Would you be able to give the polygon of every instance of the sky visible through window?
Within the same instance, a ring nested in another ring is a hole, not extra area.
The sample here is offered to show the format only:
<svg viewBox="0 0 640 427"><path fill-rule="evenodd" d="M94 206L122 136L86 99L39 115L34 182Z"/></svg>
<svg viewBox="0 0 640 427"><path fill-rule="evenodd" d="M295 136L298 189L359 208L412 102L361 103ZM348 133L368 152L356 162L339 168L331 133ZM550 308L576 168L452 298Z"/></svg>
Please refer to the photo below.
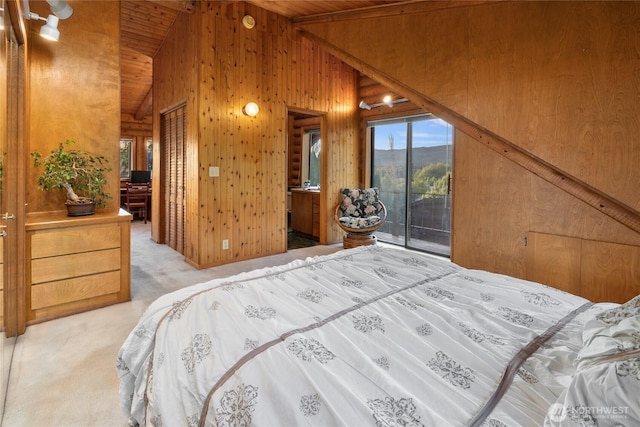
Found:
<svg viewBox="0 0 640 427"><path fill-rule="evenodd" d="M445 145L450 145L452 141L452 126L441 119L440 118L421 120L413 122L413 148L424 147L431 147ZM393 135L393 141L394 149L406 149L407 139L407 123L396 123L392 124L378 125L375 128L375 150L390 150L389 135Z"/></svg>

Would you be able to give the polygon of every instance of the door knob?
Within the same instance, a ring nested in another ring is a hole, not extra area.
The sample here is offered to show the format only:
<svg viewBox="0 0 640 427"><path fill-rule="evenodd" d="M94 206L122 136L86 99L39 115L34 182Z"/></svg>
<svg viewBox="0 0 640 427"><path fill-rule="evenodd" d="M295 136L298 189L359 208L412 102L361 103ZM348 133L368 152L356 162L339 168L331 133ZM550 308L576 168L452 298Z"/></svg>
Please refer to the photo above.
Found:
<svg viewBox="0 0 640 427"><path fill-rule="evenodd" d="M6 231L2 230L0 233L0 237L3 238L5 238L7 235Z"/></svg>
<svg viewBox="0 0 640 427"><path fill-rule="evenodd" d="M2 215L2 219L5 220L15 220L16 218L14 214L10 214L6 213Z"/></svg>

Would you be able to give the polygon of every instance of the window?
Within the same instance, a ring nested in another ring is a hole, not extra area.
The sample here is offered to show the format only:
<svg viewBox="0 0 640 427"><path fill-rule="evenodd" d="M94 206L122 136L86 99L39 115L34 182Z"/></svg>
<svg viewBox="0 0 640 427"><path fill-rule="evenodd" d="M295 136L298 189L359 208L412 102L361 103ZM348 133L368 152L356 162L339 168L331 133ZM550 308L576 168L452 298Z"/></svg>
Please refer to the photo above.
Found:
<svg viewBox="0 0 640 427"><path fill-rule="evenodd" d="M152 139L147 139L145 143L146 152L146 156L147 170L151 171L152 170L153 162L153 143Z"/></svg>
<svg viewBox="0 0 640 427"><path fill-rule="evenodd" d="M452 171L452 148L453 128L449 123L430 115L383 121L369 123L372 148L372 185L379 188L381 199L387 209L387 217L385 223L376 234L379 240L445 255L450 255L450 233L451 199L450 182Z"/></svg>
<svg viewBox="0 0 640 427"><path fill-rule="evenodd" d="M132 166L132 150L133 140L128 138L120 139L120 179L127 179L130 177L130 173Z"/></svg>
<svg viewBox="0 0 640 427"><path fill-rule="evenodd" d="M130 178L131 170L152 170L153 156L153 142L151 138L147 137L122 137L120 140L120 179L125 180Z"/></svg>

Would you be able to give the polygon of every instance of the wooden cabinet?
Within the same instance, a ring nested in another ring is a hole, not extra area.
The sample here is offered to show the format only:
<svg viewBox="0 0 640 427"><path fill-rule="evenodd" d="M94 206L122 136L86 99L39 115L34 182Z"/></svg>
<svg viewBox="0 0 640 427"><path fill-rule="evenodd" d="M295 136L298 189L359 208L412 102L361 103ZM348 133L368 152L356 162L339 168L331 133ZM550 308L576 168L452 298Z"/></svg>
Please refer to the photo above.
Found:
<svg viewBox="0 0 640 427"><path fill-rule="evenodd" d="M27 232L27 323L31 324L130 300L130 223L132 216L123 210L116 214L96 214L91 216L75 218L64 216L40 216L30 218L26 226Z"/></svg>
<svg viewBox="0 0 640 427"><path fill-rule="evenodd" d="M291 193L291 227L294 231L317 237L320 235L320 192L312 190L293 189Z"/></svg>

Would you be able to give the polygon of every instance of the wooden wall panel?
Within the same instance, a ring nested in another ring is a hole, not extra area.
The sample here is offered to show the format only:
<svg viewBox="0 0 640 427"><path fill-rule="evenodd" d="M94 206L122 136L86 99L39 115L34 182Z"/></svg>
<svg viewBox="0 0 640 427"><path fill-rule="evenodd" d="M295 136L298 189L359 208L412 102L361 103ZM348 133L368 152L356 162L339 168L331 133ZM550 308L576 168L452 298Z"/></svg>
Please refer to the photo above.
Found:
<svg viewBox="0 0 640 427"><path fill-rule="evenodd" d="M582 289L581 280L582 246L582 239L539 233L528 233L526 277L529 280L549 285L574 294L580 294Z"/></svg>
<svg viewBox="0 0 640 427"><path fill-rule="evenodd" d="M337 201L340 187L356 184L357 115L356 110L357 81L355 71L300 37L286 18L243 3L202 2L192 16L180 16L156 59L154 114L181 99L189 99L186 109L195 108L189 115L189 139L198 148L187 154L187 237L192 246L185 254L186 260L199 268L286 251L287 132L289 107L298 110L308 110L324 114L322 179L323 197L321 201L320 239L323 243L339 241L339 229L332 224L332 209ZM242 108L249 100L258 103L261 112L254 119L243 115ZM246 12L255 17L257 26L249 31L240 24ZM194 54L179 70L170 61L186 61L185 50ZM219 167L220 177L209 177L209 166ZM222 240L228 240L229 249L222 249ZM188 51L197 45L196 52ZM189 77L190 72L199 78Z"/></svg>
<svg viewBox="0 0 640 427"><path fill-rule="evenodd" d="M165 43L154 59L154 87L163 89L154 89L153 110L153 142L154 140L152 179L154 188L161 189L167 184L163 181L166 165L162 161L166 147L160 145L161 125L160 114L184 103L187 118L186 139L185 191L187 196L185 209L184 254L188 261L197 255L197 237L198 228L197 217L199 208L198 155L198 139L196 97L196 90L198 79L198 72L196 48L196 41L199 33L196 16L192 14L179 14L167 37L174 42ZM152 199L152 239L158 242L165 242L165 215L161 214L165 208L165 192L157 192Z"/></svg>
<svg viewBox="0 0 640 427"><path fill-rule="evenodd" d="M106 156L112 167L105 190L114 198L105 210L113 214L118 213L119 177L120 99L119 35L119 3L110 1L75 2L73 17L61 23L61 34L59 43L51 43L39 37L40 21L31 21L30 31L29 72L29 92L32 97L29 103L28 152L39 151L45 155L67 139L76 140L76 148ZM26 179L27 183L27 213L58 211L64 211L65 194L61 191L44 193L37 188L38 172L29 161ZM46 17L50 7L44 2L32 2L32 11Z"/></svg>
<svg viewBox="0 0 640 427"><path fill-rule="evenodd" d="M640 51L640 34L634 29L640 15L640 4L632 2L492 2L465 5L462 1L454 8L358 19L352 17L300 22L300 27L405 85L410 87L592 186L639 211L640 201L635 188L640 180L640 143L637 137L640 121L636 95L640 80L635 52ZM458 131L454 141L452 260L466 266L496 271L520 277L525 275L526 255L524 239L530 230L586 239L599 239L632 245L640 245L640 235L500 156Z"/></svg>
<svg viewBox="0 0 640 427"><path fill-rule="evenodd" d="M640 291L640 247L623 245L607 242L585 240L583 244L582 267L583 287L582 294L595 301L609 301L623 303L638 295Z"/></svg>
<svg viewBox="0 0 640 427"><path fill-rule="evenodd" d="M638 295L640 291L640 247L601 241L597 241L542 233L532 232L528 234L527 259L527 272L526 279L546 284L584 297L590 300L623 303Z"/></svg>

